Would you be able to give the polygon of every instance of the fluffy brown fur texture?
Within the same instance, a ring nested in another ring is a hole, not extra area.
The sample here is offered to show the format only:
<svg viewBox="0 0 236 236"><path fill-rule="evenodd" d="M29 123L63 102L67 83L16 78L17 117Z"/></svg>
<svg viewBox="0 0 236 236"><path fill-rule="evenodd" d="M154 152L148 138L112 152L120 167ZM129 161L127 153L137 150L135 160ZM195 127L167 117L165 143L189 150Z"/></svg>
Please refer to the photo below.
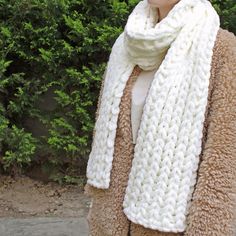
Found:
<svg viewBox="0 0 236 236"><path fill-rule="evenodd" d="M122 211L122 204L125 191L132 162L134 147L132 140L130 112L131 92L136 76L142 70L136 65L127 83L121 100L115 144L114 156L109 189L99 189L88 184L85 185L84 193L92 198L92 202L87 219L90 231L90 236L176 236L182 235L187 236L236 236L236 38L234 34L220 28L218 32L213 52L210 82L209 87L208 102L205 117L202 142L202 150L200 158L197 181L193 194L189 213L187 217L187 229L182 233L168 233L146 228L141 225L131 222ZM96 118L97 119L99 110L102 91L103 91L104 82L103 80L101 88L97 107Z"/></svg>

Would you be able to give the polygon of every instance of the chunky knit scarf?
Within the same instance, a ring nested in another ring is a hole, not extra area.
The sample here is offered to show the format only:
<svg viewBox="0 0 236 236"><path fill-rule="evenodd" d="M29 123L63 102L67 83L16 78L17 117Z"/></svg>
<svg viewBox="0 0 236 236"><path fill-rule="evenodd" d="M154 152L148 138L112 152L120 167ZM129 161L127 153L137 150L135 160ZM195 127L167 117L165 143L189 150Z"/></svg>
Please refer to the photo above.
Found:
<svg viewBox="0 0 236 236"><path fill-rule="evenodd" d="M180 232L186 229L186 218L197 175L205 110L206 110L213 47L220 24L218 15L208 0L181 0L173 7L165 18L157 23L157 12L147 1L143 0L138 3L130 14L124 30L115 41L109 58L100 108L95 126L95 134L87 167L87 182L95 187L105 189L109 187L120 101L127 81L135 66L138 65L145 70L156 68L162 59L162 63L156 72L146 99L134 152L134 156L125 194L123 205L124 212L131 221L152 229L169 232ZM163 60L162 55L166 49L168 50Z"/></svg>

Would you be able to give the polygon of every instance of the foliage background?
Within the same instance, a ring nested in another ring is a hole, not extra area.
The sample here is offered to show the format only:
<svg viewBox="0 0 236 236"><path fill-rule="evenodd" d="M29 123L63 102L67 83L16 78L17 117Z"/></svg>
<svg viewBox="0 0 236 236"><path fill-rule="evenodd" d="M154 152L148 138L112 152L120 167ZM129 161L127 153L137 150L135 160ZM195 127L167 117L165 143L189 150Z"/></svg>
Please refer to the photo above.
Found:
<svg viewBox="0 0 236 236"><path fill-rule="evenodd" d="M85 162L90 150L97 100L102 77L111 48L115 40L122 31L128 15L139 0L122 1L118 0L96 0L96 4L91 0L0 0L0 164L1 172L11 174L26 173L37 164L51 179L61 182L78 182L85 172L84 168L80 169L81 163ZM213 5L221 17L221 27L236 33L236 5L234 0L212 0ZM29 122L42 128L40 132L35 132ZM48 94L53 96L53 100L49 103L47 99Z"/></svg>

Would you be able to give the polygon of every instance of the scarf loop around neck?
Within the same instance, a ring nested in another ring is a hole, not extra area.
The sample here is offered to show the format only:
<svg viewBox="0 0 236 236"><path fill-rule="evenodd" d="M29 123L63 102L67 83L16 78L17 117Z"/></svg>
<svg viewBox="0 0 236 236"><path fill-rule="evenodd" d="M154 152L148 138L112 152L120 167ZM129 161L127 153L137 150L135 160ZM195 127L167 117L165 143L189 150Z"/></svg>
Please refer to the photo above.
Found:
<svg viewBox="0 0 236 236"><path fill-rule="evenodd" d="M208 0L180 0L170 11L166 17L157 23L157 11L147 1L143 0L138 3L129 16L123 32L119 36L114 43L108 61L103 92L97 120L95 124L95 133L88 161L86 174L88 183L98 188L107 189L109 187L120 101L127 81L135 66L139 65L143 70L150 70L160 66L155 74L146 98L137 139L134 149L134 155L123 203L123 211L130 220L147 228L167 232L183 232L187 225L187 217L192 195L197 179L197 173L199 162L199 156L201 152L201 142L207 99L213 49L220 23L218 15Z"/></svg>

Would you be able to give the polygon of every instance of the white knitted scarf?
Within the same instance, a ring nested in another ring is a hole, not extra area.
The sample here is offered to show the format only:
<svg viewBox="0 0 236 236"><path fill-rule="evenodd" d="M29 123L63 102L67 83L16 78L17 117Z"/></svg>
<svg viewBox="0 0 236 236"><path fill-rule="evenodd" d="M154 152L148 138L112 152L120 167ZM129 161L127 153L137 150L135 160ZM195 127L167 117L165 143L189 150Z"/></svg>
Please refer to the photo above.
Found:
<svg viewBox="0 0 236 236"><path fill-rule="evenodd" d="M159 65L162 53L169 48L160 66L156 72L146 99L134 152L134 155L123 204L124 213L133 222L155 230L170 232L180 232L185 230L187 224L186 220L190 202L197 176L204 118L207 103L208 89L214 42L220 25L219 17L209 1L205 0L180 0L170 11L166 17L157 23L157 11L147 1L143 0L138 3L130 14L124 30L115 41L109 58L100 108L95 126L95 134L87 166L87 182L95 187L105 189L109 188L113 157L116 132L120 101L127 81L135 66L139 65L144 70L152 69Z"/></svg>

